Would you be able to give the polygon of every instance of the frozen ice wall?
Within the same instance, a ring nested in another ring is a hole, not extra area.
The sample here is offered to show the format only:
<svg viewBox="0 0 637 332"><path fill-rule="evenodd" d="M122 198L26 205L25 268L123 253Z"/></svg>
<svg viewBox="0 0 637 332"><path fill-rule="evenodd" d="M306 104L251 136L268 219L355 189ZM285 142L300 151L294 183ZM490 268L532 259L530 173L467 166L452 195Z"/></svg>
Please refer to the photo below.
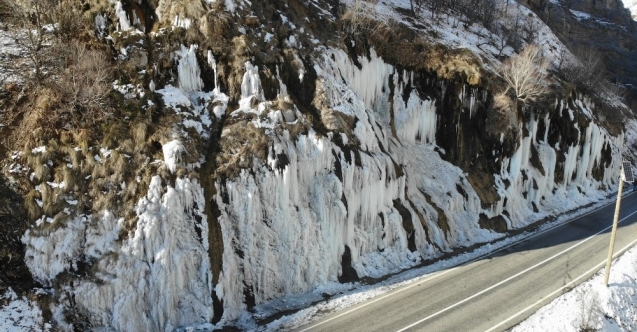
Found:
<svg viewBox="0 0 637 332"><path fill-rule="evenodd" d="M156 176L152 180L147 195L139 201L135 210L137 217L137 226L124 241L119 241L123 220L106 211L97 216L80 216L68 222L66 226L50 233L30 231L25 234L23 240L27 246L27 264L34 275L46 285L50 283L59 273L75 271L80 262L93 261L96 271L95 278L83 280L64 286L65 292L59 302L62 306L70 301L87 312L94 327L108 327L120 331L171 331L176 327L208 322L212 319L211 280L207 238L208 224L203 209L204 204L203 191L196 180L177 179L174 187L162 185L160 178Z"/></svg>
<svg viewBox="0 0 637 332"><path fill-rule="evenodd" d="M218 295L224 302L226 319L237 318L253 296L256 305L286 294L312 291L316 286L336 281L343 272L341 259L346 247L350 249L352 266L359 277L380 277L417 264L424 257L430 257L471 241L488 241L499 235L479 227L480 200L460 169L442 160L435 150L436 109L432 100L422 99L413 91L406 103L400 98L393 103L397 115L396 128L401 133L399 138L392 137L388 126L390 113L379 105L390 105L389 79L396 80L396 94L402 95L404 83L414 79L408 71L399 73L372 53L372 60L359 59L363 65L360 70L340 50L327 50L316 67L321 87L334 110L356 117L357 122L352 133L358 145L344 149L333 143L335 133L320 136L312 131L293 140L287 131L269 131L274 143L270 150L268 160L254 166L252 170L244 170L237 178L217 183L218 194L215 199L221 213L219 220L223 233L223 271L216 289ZM258 95L260 84L255 66L247 64L242 89L242 98ZM251 125L264 126L263 120L254 120ZM450 220L447 226L439 227L439 220ZM458 186L464 189L465 194L457 193ZM350 149L359 149L366 153L355 153ZM260 107L246 102L245 107ZM343 141L354 142L353 138L347 137Z"/></svg>
<svg viewBox="0 0 637 332"><path fill-rule="evenodd" d="M119 20L119 28L123 31L127 31L131 29L131 26L129 18L126 12L123 8L121 1L117 1L115 4L115 12Z"/></svg>
<svg viewBox="0 0 637 332"><path fill-rule="evenodd" d="M203 192L196 180L177 179L174 187L162 185L160 178L156 176L152 179L147 195L139 201L135 210L138 218L135 230L129 234L129 238L121 243L113 242L108 244L109 250L97 255L97 281L87 280L68 290L73 294L76 303L90 314L93 325L113 328L119 331L172 331L177 327L209 322L212 318L212 287L207 238L208 226L206 216L203 212L204 201ZM114 217L106 212L100 222L106 225L105 229L96 231L107 233L119 230L119 222L111 221ZM103 238L105 234L100 234L94 238Z"/></svg>
<svg viewBox="0 0 637 332"><path fill-rule="evenodd" d="M196 56L197 45L192 45L188 48L182 44L180 50L176 52L179 59L178 66L178 75L179 87L183 90L189 92L202 90L203 86L203 82L200 77L200 70Z"/></svg>
<svg viewBox="0 0 637 332"><path fill-rule="evenodd" d="M614 138L594 122L588 122L587 127L581 129L574 115L588 118L591 114L590 107L578 100L574 103L577 109L569 109L568 103L560 102L557 111L547 113L544 120L545 133L537 133L539 119L532 115L530 122L522 125L527 127L529 135L521 138L518 150L509 158L504 159L501 172L496 175L497 189L502 199L489 210L489 216L501 215L506 211L505 217L511 226L515 228L521 227L535 220L540 216L559 213L591 202L604 197L616 184L621 160L623 135ZM554 146L549 145L548 136L551 122L562 115L569 117L567 121L576 129L577 137L572 137L564 150L559 143ZM602 160L603 150L611 151L612 159L609 163ZM594 169L602 169L603 175L602 179L594 179ZM540 165L531 165L532 153L537 153ZM556 170L562 170L561 180L556 178ZM558 162L559 153L563 155L563 161Z"/></svg>
<svg viewBox="0 0 637 332"><path fill-rule="evenodd" d="M343 253L349 248L352 266L358 277L379 277L412 266L425 258L432 258L461 246L493 240L503 235L480 227L480 218L502 216L510 228L518 228L551 214L556 214L603 197L613 186L620 154L616 146L621 137L614 139L592 121L584 128L577 127L578 137L572 137L566 151L548 142L551 123L564 114L573 126L579 126L574 116L590 116L590 105L584 102L575 102L577 109L551 112L539 119L534 116L526 123L516 153L501 160L502 169L494 175L500 200L492 206L485 207L463 171L443 159L436 145L436 135L439 112L435 100L420 96L414 85L414 74L388 65L371 50L369 58L359 57L360 68L341 50L325 49L314 67L318 76L317 85L331 109L357 119L350 133L331 132L324 136L311 131L294 139L284 130L266 130L274 142L265 161L257 161L251 170L243 170L238 177L217 183L216 203L221 211L220 223L224 241L223 270L215 292L224 302L226 319L236 319L247 307L248 303L260 304L284 295L311 291L317 286L336 281L343 273ZM242 87L242 96L241 111L265 115L257 67L247 62ZM483 92L465 85L457 97L470 119L477 115L478 104L487 99ZM268 115L268 120L258 119L249 124L261 128L275 129L283 120L276 111ZM612 162L603 162L604 151L612 151ZM603 178L594 180L595 169L603 171ZM538 133L542 120L544 130ZM494 152L493 158L504 157ZM559 172L564 180L557 180Z"/></svg>

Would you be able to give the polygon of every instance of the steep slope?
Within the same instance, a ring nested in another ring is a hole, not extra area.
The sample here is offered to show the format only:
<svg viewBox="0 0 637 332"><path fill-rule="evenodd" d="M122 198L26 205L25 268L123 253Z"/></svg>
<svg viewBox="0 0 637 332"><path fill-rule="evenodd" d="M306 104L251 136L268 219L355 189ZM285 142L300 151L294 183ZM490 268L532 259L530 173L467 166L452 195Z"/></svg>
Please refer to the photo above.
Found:
<svg viewBox="0 0 637 332"><path fill-rule="evenodd" d="M623 128L608 125L611 106L599 104L551 75L552 93L543 101L515 109L495 105L494 96L504 90L495 72L501 58L517 51L498 34L454 11L435 14L422 7L412 14L409 1L395 0L381 3L322 1L215 1L192 4L166 0L116 3L103 8L94 3L90 10L98 38L115 52L120 77L113 85L119 108L111 124L94 127L95 133L71 126L23 142L18 129L31 124L14 117L3 143L14 156L4 164L5 173L24 193L29 229L20 233L26 266L51 303L42 311L57 328L169 331L189 326L211 329L214 323L247 326L264 317L252 317L251 310L283 296L328 289L335 284L379 278L477 243L488 242L538 221L605 197L616 185L625 136ZM543 42L544 52L554 64L566 49L528 8L513 6L502 10L502 19L521 18L538 29L517 39L522 45Z"/></svg>
<svg viewBox="0 0 637 332"><path fill-rule="evenodd" d="M637 72L637 24L632 18L630 11L623 6L630 8L631 3L617 0L591 1L586 0L556 1L533 0L528 2L530 6L549 27L553 30L563 43L573 49L577 48L582 52L598 52L605 67L605 73L612 82L621 84L626 87L627 103L634 109L637 98L636 82Z"/></svg>

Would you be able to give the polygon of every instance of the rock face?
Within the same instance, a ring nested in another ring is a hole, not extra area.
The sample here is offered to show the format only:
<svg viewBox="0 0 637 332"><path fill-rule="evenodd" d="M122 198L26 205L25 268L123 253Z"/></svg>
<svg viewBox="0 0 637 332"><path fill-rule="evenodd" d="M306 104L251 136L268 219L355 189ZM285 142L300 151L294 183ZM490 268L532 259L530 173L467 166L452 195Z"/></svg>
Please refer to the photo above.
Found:
<svg viewBox="0 0 637 332"><path fill-rule="evenodd" d="M529 7L536 12L539 16L569 48L588 48L601 52L606 69L606 74L611 81L623 84L628 87L628 102L633 109L637 102L637 22L632 19L630 11L624 7L624 3L620 0L576 0L564 1L528 0Z"/></svg>
<svg viewBox="0 0 637 332"><path fill-rule="evenodd" d="M21 243L19 234L23 234L26 230L28 225L23 207L23 201L19 194L6 185L6 179L0 176L0 232L3 236L0 242L0 264L3 268L0 271L0 292L4 291L6 287L12 287L17 293L22 293L34 286L33 279L24 261L25 251L24 244Z"/></svg>

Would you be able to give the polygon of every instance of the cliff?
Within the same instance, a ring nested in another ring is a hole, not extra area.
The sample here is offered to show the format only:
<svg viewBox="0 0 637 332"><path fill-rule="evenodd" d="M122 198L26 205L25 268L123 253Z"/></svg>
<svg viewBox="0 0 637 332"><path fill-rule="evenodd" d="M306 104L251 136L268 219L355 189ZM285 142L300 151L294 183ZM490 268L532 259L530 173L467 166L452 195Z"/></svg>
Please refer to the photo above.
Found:
<svg viewBox="0 0 637 332"><path fill-rule="evenodd" d="M316 300L470 247L500 238L612 194L618 180L619 165L625 153L624 140L634 143L629 110L618 101L600 103L554 73L560 54L571 54L556 35L526 7L503 3L496 7L502 21L522 20L532 28L509 46L495 26L468 18L462 11L435 13L424 6L411 11L410 1L363 2L313 1L253 1L231 0L196 3L163 0L94 4L79 10L90 19L91 41L114 57L109 112L103 121L73 121L73 115L53 125L50 114L65 104L45 85L33 87L29 94L5 88L1 155L4 174L0 189L11 194L0 200L14 224L1 224L10 241L0 247L0 261L18 259L15 273L0 273L3 286L26 296L43 310L43 320L62 330L103 328L120 331L170 331L186 327L208 329L228 325L251 329L281 311L297 309L310 303L294 300L285 308L276 301L304 294ZM544 84L549 88L544 98L528 105L498 104L497 99L508 94L497 68L528 44L539 44L550 65Z"/></svg>
<svg viewBox="0 0 637 332"><path fill-rule="evenodd" d="M589 51L598 52L605 67L602 73L612 81L623 85L626 89L627 104L634 108L637 98L636 82L637 72L637 22L633 20L631 12L625 7L625 3L619 0L607 0L603 1L589 0L556 1L541 1L528 1L529 7L535 11L539 16L555 33L565 45L572 49L578 48L584 52Z"/></svg>

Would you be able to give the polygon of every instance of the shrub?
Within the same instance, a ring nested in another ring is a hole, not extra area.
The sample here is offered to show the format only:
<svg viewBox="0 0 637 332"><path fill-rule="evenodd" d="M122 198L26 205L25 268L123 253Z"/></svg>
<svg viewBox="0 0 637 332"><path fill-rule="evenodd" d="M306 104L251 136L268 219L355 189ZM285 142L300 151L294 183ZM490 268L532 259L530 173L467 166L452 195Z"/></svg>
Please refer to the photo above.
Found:
<svg viewBox="0 0 637 332"><path fill-rule="evenodd" d="M102 51L87 49L86 45L80 42L74 41L60 49L65 64L64 68L59 72L57 81L51 83L63 102L62 106L56 111L61 118L68 123L79 125L91 124L101 121L108 113L108 97L112 90L111 83L111 67L109 59Z"/></svg>
<svg viewBox="0 0 637 332"><path fill-rule="evenodd" d="M535 45L529 45L518 55L510 58L502 64L499 71L499 75L503 78L506 83L507 88L505 93L511 93L516 105L528 106L529 104L537 101L548 93L548 88L545 84L546 71L548 67L548 63L542 55L539 47Z"/></svg>

